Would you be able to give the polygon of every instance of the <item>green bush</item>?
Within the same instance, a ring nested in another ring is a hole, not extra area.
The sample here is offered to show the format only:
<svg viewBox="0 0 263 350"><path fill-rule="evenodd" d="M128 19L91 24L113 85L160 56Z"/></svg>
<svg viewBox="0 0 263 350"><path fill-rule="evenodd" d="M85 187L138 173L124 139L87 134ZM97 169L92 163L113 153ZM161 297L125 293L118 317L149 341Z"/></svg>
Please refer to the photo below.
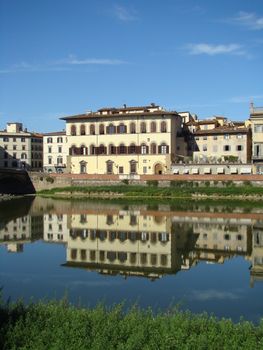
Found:
<svg viewBox="0 0 263 350"><path fill-rule="evenodd" d="M158 180L149 180L145 182L148 184L146 185L156 187L158 186Z"/></svg>
<svg viewBox="0 0 263 350"><path fill-rule="evenodd" d="M135 350L140 349L187 349L191 350L206 349L251 349L255 350L262 349L263 341L263 323L256 326L250 322L244 321L235 324L230 320L225 319L219 320L206 314L196 315L186 312L182 312L175 308L162 313L155 314L150 310L141 310L137 307L133 307L125 312L122 304L109 308L99 305L93 309L78 308L70 305L65 299L59 302L40 303L25 305L21 303L0 305L1 316L0 321L0 349L5 350L13 349L22 350L30 350L59 349L63 350L106 349L112 350L119 349Z"/></svg>
<svg viewBox="0 0 263 350"><path fill-rule="evenodd" d="M51 177L47 177L46 180L46 182L50 183L54 183L54 178Z"/></svg>

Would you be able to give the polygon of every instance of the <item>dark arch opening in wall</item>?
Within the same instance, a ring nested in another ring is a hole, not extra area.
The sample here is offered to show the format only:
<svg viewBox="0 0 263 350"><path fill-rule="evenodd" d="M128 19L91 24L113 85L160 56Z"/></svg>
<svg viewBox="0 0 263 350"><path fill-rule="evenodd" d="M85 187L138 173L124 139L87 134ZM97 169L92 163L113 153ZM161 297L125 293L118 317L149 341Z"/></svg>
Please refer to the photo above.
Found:
<svg viewBox="0 0 263 350"><path fill-rule="evenodd" d="M2 175L0 173L0 194L22 195L27 194L32 194L36 193L35 189L31 180L27 173L26 172L22 174L9 174L11 175L6 174Z"/></svg>

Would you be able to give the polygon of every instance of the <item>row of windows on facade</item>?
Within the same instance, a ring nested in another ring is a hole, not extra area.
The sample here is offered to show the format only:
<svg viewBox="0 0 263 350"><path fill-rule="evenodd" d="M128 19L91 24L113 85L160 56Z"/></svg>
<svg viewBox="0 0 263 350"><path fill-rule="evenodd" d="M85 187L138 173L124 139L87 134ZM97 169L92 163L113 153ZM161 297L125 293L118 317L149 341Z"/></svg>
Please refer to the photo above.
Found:
<svg viewBox="0 0 263 350"><path fill-rule="evenodd" d="M87 260L89 252L89 261L96 261L96 259L101 261L105 261L106 259L110 262L113 262L117 260L122 263L127 261L129 255L129 260L131 264L135 264L139 256L140 261L139 262L144 265L148 264L148 261L152 265L158 265L158 258L157 254L141 253L137 253L133 252L129 253L126 252L102 251L97 252L93 250L88 251L84 249L79 249L79 258L82 260ZM161 253L160 258L160 265L167 267L168 261L167 255ZM76 260L78 257L78 249L71 249L70 256L72 260Z"/></svg>
<svg viewBox="0 0 263 350"><path fill-rule="evenodd" d="M129 172L127 173L133 174L137 174L137 163L135 160L131 160L129 163ZM106 173L109 174L113 174L114 172L113 168L114 162L110 160L109 160L107 161L106 162ZM80 173L83 174L88 173L87 162L80 162ZM125 167L121 166L115 165L119 174L123 174L125 173L124 168ZM147 166L144 166L143 169L143 173L146 174L147 172ZM125 170L127 170L126 168Z"/></svg>
<svg viewBox="0 0 263 350"><path fill-rule="evenodd" d="M58 137L56 138L56 142L59 143L63 143L63 138L62 137ZM54 137L48 137L47 139L47 143L53 143L53 141L54 139L55 140L55 137L53 140L53 138Z"/></svg>
<svg viewBox="0 0 263 350"><path fill-rule="evenodd" d="M62 153L62 146L58 146L57 148L57 152L60 153ZM52 153L52 146L49 146L48 149L48 153Z"/></svg>
<svg viewBox="0 0 263 350"><path fill-rule="evenodd" d="M121 124L117 126L110 124L107 126L103 125L105 124L100 124L99 127L98 134L120 134L127 133L128 128L126 124ZM150 127L147 131L147 126L146 122L142 122L141 121L139 131L140 129L140 133L145 133L149 132L154 133L158 131L156 122L152 122L150 123ZM85 134L95 135L96 133L96 129L95 124L91 124L88 131L88 129L85 124L81 124L79 130L79 135L87 135ZM162 121L159 126L159 131L163 133L163 132L167 132L167 123L164 121ZM133 121L129 126L129 133L134 134L136 133L136 125ZM70 129L70 133L73 137L77 135L77 129L76 125L71 125Z"/></svg>
<svg viewBox="0 0 263 350"><path fill-rule="evenodd" d="M20 149L18 145L13 145L12 147L8 147L8 145L4 145L4 149L7 150L10 148L10 149L14 150L18 150ZM31 150L40 151L42 151L43 147L42 149L42 146L38 145L40 146L36 145L31 145ZM22 145L21 150L26 150L26 146L24 145Z"/></svg>
<svg viewBox="0 0 263 350"><path fill-rule="evenodd" d="M26 142L26 138L24 137L10 137L4 136L2 137L3 141L3 142L7 142L11 141L16 142ZM36 143L43 143L43 142L42 138L31 138L31 142Z"/></svg>
<svg viewBox="0 0 263 350"><path fill-rule="evenodd" d="M12 153L12 157L8 152L4 152L4 159L9 159L7 158L11 157L15 159L17 159L17 153ZM31 159L42 159L42 153L32 153L31 157L33 158ZM28 157L27 153L21 153L20 159L28 159Z"/></svg>
<svg viewBox="0 0 263 350"><path fill-rule="evenodd" d="M123 242L129 239L131 241L136 241L140 240L144 242L148 241L155 242L159 241L165 243L169 241L169 234L165 232L159 233L151 232L153 233L145 232L123 232L99 230L74 229L70 229L70 237L74 239L78 237L82 239L88 238L89 236L91 240L99 239L102 241L108 239L111 241L118 239Z"/></svg>
<svg viewBox="0 0 263 350"><path fill-rule="evenodd" d="M229 145L223 145L223 151L226 152L231 151L231 146ZM242 151L244 149L243 145L238 145L234 148L236 148L236 151ZM212 147L212 151L214 152L218 152L218 147L217 145L213 145ZM208 151L208 149L207 145L203 145L202 148L203 151Z"/></svg>
<svg viewBox="0 0 263 350"><path fill-rule="evenodd" d="M63 157L59 157L61 156L57 157L57 165L62 165L63 163ZM48 164L51 165L53 164L53 157L49 156L48 159Z"/></svg>
<svg viewBox="0 0 263 350"><path fill-rule="evenodd" d="M108 155L131 154L168 154L169 152L169 146L164 143L157 146L157 143L152 143L149 148L145 143L140 146L136 146L134 143L129 146L125 146L124 144L120 144L119 146L115 146L112 144L107 147L102 144L97 147L95 145L91 145L89 148L83 145L79 147L73 146L69 149L69 154L73 156L84 155L105 155L110 154Z"/></svg>
<svg viewBox="0 0 263 350"><path fill-rule="evenodd" d="M236 236L232 235L232 238L231 235L227 233L228 234L224 234L224 239L227 240L231 240L231 238L234 239L234 237L237 239L235 240L239 240L239 241L243 239L242 235L240 234L234 235ZM208 239L208 234L206 233L203 234L203 239L206 240ZM217 236L213 235L213 239L216 240L218 239Z"/></svg>
<svg viewBox="0 0 263 350"><path fill-rule="evenodd" d="M195 140L207 140L209 136L203 136L202 138L198 136L195 136ZM224 139L231 139L231 135L227 134L223 134L225 135L222 135ZM245 136L242 134L239 134L235 135L237 139L241 139ZM218 140L218 136L216 135L209 135L212 136L213 141L214 140Z"/></svg>
<svg viewBox="0 0 263 350"><path fill-rule="evenodd" d="M29 165L24 162L19 162L16 160L12 160L11 163L8 161L4 161L4 167L10 167L17 168L18 166L22 168L28 168ZM42 162L32 161L31 162L31 168L42 168Z"/></svg>

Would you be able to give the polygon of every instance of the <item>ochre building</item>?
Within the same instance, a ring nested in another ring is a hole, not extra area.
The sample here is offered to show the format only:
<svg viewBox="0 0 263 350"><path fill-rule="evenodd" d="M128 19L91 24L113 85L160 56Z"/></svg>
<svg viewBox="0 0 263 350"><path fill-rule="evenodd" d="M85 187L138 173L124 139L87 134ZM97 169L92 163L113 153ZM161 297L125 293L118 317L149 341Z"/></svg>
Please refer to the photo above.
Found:
<svg viewBox="0 0 263 350"><path fill-rule="evenodd" d="M84 173L91 174L121 174L125 175L148 174L162 174L170 172L171 165L176 155L176 136L181 127L182 119L176 112L169 112L154 104L149 106L137 107L127 107L125 104L123 108L104 108L97 111L84 114L70 116L62 118L66 123L66 132L69 151L68 162L67 160L68 171L74 174Z"/></svg>

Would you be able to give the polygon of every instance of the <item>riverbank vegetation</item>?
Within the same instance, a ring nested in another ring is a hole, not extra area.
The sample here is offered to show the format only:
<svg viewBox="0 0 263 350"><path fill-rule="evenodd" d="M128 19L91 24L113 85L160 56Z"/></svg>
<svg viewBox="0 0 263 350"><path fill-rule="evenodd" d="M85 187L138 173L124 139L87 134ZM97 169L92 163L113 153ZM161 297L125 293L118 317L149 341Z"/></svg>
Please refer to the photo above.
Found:
<svg viewBox="0 0 263 350"><path fill-rule="evenodd" d="M250 199L259 200L263 199L263 187L257 186L247 183L237 186L232 182L223 183L219 185L214 183L207 182L203 183L198 183L183 181L172 181L168 187L160 187L156 181L148 181L147 186L126 184L102 186L73 186L40 191L38 194L46 196L58 197L79 197L102 198L160 198L190 198L194 199L213 198L240 199Z"/></svg>
<svg viewBox="0 0 263 350"><path fill-rule="evenodd" d="M134 307L125 312L122 305L117 305L109 309L101 305L91 309L71 306L65 301L42 302L26 305L21 302L13 304L0 304L0 320L1 324L0 333L0 345L3 350L19 349L34 350L54 349L58 350L105 349L192 349L251 349L255 350L263 348L263 323L256 325L246 321L241 321L236 324L229 320L219 320L214 317L206 315L194 315L188 312L183 312L175 310L155 314L150 310L144 311Z"/></svg>

